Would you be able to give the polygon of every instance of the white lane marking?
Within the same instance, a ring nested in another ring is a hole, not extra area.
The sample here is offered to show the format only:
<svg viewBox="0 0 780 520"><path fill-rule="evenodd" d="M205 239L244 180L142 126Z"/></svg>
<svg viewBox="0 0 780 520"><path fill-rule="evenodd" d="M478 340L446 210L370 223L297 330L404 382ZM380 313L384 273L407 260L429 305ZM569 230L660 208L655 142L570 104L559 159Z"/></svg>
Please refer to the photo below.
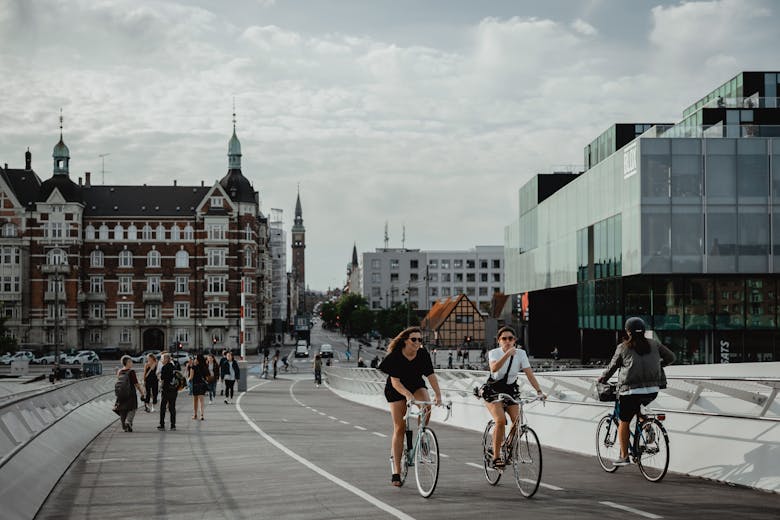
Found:
<svg viewBox="0 0 780 520"><path fill-rule="evenodd" d="M246 392L240 394L235 405L238 412L251 428L267 441L286 454L308 468L348 491L363 499L376 507L401 520L415 520L413 517L401 511L341 479L319 467L291 450L265 432L251 419L246 415L240 405L241 400L245 394L260 385L255 385Z"/></svg>
<svg viewBox="0 0 780 520"><path fill-rule="evenodd" d="M327 415L323 412L318 412L319 415L323 416Z"/></svg>
<svg viewBox="0 0 780 520"><path fill-rule="evenodd" d="M127 461L130 459L124 458L108 458L104 459L91 459L86 461L87 464L95 463L114 462L118 462Z"/></svg>
<svg viewBox="0 0 780 520"><path fill-rule="evenodd" d="M660 519L664 517L654 514L650 513L637 509L626 506L612 502L606 501L599 502L599 503L613 508L618 509L636 514L646 518L655 519Z"/></svg>
<svg viewBox="0 0 780 520"><path fill-rule="evenodd" d="M365 428L361 426L355 425L354 428L355 428L362 431L366 431L366 428Z"/></svg>
<svg viewBox="0 0 780 520"><path fill-rule="evenodd" d="M563 488L542 482L540 482L539 486L555 491L564 491ZM476 464L476 463L467 462L464 464L480 469L484 469L483 465ZM534 483L530 479L520 479L525 482ZM444 456L443 453L439 455Z"/></svg>
<svg viewBox="0 0 780 520"><path fill-rule="evenodd" d="M283 417L282 422L288 422L288 421L285 417L284 419Z"/></svg>
<svg viewBox="0 0 780 520"><path fill-rule="evenodd" d="M347 425L351 424L348 422L343 420L339 420L339 422L343 424Z"/></svg>
<svg viewBox="0 0 780 520"><path fill-rule="evenodd" d="M449 455L447 455L443 453L440 452L439 455L444 458L449 458Z"/></svg>
<svg viewBox="0 0 780 520"><path fill-rule="evenodd" d="M337 418L332 416L328 416L329 419L333 420L337 420Z"/></svg>
<svg viewBox="0 0 780 520"><path fill-rule="evenodd" d="M313 408L311 408L311 412L312 411L316 413L319 413L318 410L317 410Z"/></svg>
<svg viewBox="0 0 780 520"><path fill-rule="evenodd" d="M388 436L384 434L379 432L372 432L372 434L373 434L380 437L386 438Z"/></svg>
<svg viewBox="0 0 780 520"><path fill-rule="evenodd" d="M483 469L483 465L476 464L476 463L467 462L464 464L475 467L479 469Z"/></svg>

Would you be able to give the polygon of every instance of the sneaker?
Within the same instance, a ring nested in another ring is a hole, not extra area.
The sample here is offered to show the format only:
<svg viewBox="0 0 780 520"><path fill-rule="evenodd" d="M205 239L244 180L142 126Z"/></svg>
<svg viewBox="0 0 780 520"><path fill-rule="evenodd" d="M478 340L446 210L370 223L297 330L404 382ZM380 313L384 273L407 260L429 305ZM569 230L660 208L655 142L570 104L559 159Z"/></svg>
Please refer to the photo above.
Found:
<svg viewBox="0 0 780 520"><path fill-rule="evenodd" d="M170 429L170 431L175 431L176 429L176 427L175 426L171 426Z"/></svg>
<svg viewBox="0 0 780 520"><path fill-rule="evenodd" d="M122 427L124 431L128 431L128 425L126 423L122 423Z"/></svg>
<svg viewBox="0 0 780 520"><path fill-rule="evenodd" d="M148 405L145 402L144 407L144 411L148 413L150 412Z"/></svg>
<svg viewBox="0 0 780 520"><path fill-rule="evenodd" d="M225 404L229 404L229 403L228 399L225 399L224 402Z"/></svg>
<svg viewBox="0 0 780 520"><path fill-rule="evenodd" d="M164 425L159 425L157 428L158 431L165 431L165 429Z"/></svg>
<svg viewBox="0 0 780 520"><path fill-rule="evenodd" d="M132 432L133 431L132 427L133 426L128 424L127 427L126 431L128 432Z"/></svg>
<svg viewBox="0 0 780 520"><path fill-rule="evenodd" d="M150 412L153 413L154 413L155 409L154 406L151 406L150 408Z"/></svg>
<svg viewBox="0 0 780 520"><path fill-rule="evenodd" d="M624 458L619 458L613 462L614 467L615 466L626 466L631 464L630 458L628 456Z"/></svg>

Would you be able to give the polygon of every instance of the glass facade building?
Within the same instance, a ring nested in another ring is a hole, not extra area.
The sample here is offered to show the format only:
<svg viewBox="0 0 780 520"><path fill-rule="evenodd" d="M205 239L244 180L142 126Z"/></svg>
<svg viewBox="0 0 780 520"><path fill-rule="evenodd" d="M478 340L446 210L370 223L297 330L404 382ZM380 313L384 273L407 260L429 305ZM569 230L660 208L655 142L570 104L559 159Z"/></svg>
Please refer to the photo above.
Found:
<svg viewBox="0 0 780 520"><path fill-rule="evenodd" d="M740 89L751 83L775 87L753 92L739 91L740 97L763 100L754 107L752 120L738 123L742 131L731 131L726 119L735 99L724 98L718 110L723 119L694 129L688 119L715 117L707 111L709 95L686 111L686 118L678 126L655 126L582 173L543 200L530 196L544 175L539 175L520 189L519 218L505 229L505 257L507 294L529 294L531 304L525 325L532 352L555 346L568 357L603 358L611 355L627 316L642 316L659 339L675 350L681 363L701 363L780 360L780 320L777 297L780 280L780 137L772 137L772 125L754 126L755 119L771 123L780 111L776 106L777 72L751 73L751 81L739 80ZM576 315L561 315L562 298L576 298Z"/></svg>

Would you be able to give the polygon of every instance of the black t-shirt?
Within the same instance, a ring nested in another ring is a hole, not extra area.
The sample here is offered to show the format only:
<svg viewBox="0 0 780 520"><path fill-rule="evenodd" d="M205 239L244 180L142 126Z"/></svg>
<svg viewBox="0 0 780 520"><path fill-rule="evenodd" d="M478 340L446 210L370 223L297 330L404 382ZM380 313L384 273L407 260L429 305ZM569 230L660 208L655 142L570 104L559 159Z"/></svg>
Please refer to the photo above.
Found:
<svg viewBox="0 0 780 520"><path fill-rule="evenodd" d="M427 387L426 386L421 376L429 376L434 373L432 362L430 355L425 348L420 348L417 353L414 359L408 360L402 353L402 347L399 347L383 359L378 369L389 375L386 382L386 389L392 389L390 378L393 377L399 378L404 387L412 393L418 389Z"/></svg>

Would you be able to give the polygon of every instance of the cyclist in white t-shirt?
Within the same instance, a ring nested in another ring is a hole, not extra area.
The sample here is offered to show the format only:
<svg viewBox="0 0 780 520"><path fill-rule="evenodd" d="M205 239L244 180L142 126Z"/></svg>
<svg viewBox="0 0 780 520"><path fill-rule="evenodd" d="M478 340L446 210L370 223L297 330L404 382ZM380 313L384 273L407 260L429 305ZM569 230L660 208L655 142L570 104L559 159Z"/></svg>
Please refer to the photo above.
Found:
<svg viewBox="0 0 780 520"><path fill-rule="evenodd" d="M504 438L506 425L506 413L508 413L513 424L518 418L519 412L519 405L494 399L495 394L504 393L514 396L519 394L517 380L520 370L524 372L530 383L541 397L545 397L534 374L525 351L515 347L517 338L514 330L510 327L504 325L497 333L499 347L488 351L488 361L491 373L491 382L490 387L492 395L483 395L486 406L491 414L495 423L493 435L493 442L494 466L498 468L503 467L505 463L500 456L500 445Z"/></svg>

